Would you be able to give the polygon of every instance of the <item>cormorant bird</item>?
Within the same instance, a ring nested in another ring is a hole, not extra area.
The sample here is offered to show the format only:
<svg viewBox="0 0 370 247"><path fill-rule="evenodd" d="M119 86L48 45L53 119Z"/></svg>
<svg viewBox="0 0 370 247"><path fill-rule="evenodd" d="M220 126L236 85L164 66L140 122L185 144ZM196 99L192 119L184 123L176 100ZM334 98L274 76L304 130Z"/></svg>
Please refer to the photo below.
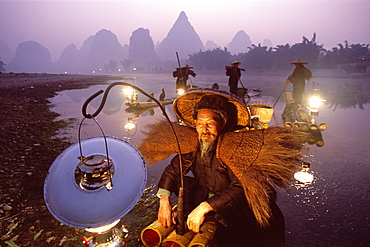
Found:
<svg viewBox="0 0 370 247"><path fill-rule="evenodd" d="M166 88L162 88L162 92L159 97L159 101L163 101L165 98L165 93L164 89Z"/></svg>

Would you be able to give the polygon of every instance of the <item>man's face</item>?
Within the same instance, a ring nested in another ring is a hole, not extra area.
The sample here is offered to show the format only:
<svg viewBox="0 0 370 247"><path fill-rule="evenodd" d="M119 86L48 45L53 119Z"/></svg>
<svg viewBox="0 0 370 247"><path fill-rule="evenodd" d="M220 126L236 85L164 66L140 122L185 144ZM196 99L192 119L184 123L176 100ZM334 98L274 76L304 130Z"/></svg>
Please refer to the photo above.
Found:
<svg viewBox="0 0 370 247"><path fill-rule="evenodd" d="M197 120L195 120L196 128L200 140L204 142L212 142L216 140L225 124L224 120L220 119L217 113L211 110L210 110L202 109L204 110L199 110L197 114Z"/></svg>
<svg viewBox="0 0 370 247"><path fill-rule="evenodd" d="M296 63L295 66L296 68L300 68L304 66L303 65L299 63Z"/></svg>

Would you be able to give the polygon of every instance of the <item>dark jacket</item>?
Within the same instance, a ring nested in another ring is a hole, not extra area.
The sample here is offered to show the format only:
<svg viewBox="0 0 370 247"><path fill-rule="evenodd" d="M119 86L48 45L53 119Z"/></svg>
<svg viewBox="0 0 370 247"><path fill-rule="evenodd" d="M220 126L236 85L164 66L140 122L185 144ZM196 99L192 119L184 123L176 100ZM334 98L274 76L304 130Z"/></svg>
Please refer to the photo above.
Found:
<svg viewBox="0 0 370 247"><path fill-rule="evenodd" d="M305 87L305 80L309 80L312 76L312 74L310 70L303 66L300 68L295 68L293 72L287 79L291 81L293 85L293 96L297 103L300 104L301 104L302 98L302 94L304 93Z"/></svg>
<svg viewBox="0 0 370 247"><path fill-rule="evenodd" d="M246 205L247 205L243 189L235 175L224 165L219 162L217 158L213 155L211 165L204 165L198 162L200 156L195 153L189 153L182 156L185 161L184 163L191 164L190 167L184 169L187 173L191 172L194 176L194 179L188 179L185 181L189 184L184 185L191 190L190 198L192 198L187 207L191 210L197 206L201 201L207 201L219 216L223 219L225 224L228 225L228 221L232 221L236 219L238 214L245 209ZM178 187L180 183L179 170L179 162L178 155L172 159L170 164L166 167L159 182L158 187L165 189L178 194ZM212 197L208 198L210 194Z"/></svg>
<svg viewBox="0 0 370 247"><path fill-rule="evenodd" d="M232 86L233 84L237 84L239 79L241 78L241 70L243 70L243 71L245 70L237 67L233 67L227 66L226 69L226 75L229 76L229 84L227 85Z"/></svg>

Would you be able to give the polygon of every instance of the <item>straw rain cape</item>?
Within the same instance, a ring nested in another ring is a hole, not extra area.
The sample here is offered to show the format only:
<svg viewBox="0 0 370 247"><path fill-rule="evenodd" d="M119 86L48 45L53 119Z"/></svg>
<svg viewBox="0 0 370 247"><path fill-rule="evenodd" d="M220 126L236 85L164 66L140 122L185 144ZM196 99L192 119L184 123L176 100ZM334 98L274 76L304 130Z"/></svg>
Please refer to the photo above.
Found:
<svg viewBox="0 0 370 247"><path fill-rule="evenodd" d="M298 170L298 159L302 145L297 137L299 133L292 133L291 129L280 127L272 127L267 129L223 133L219 138L216 151L216 157L223 163L227 165L240 181L243 187L246 198L257 220L261 226L267 226L271 215L271 211L269 205L269 201L271 188L276 187L283 189L288 187L293 178L294 173ZM150 165L164 159L173 154L178 153L175 138L166 121L162 121L157 123L149 125L149 131L143 133L146 137L139 146L138 148L149 166ZM173 122L174 128L179 140L181 151L183 154L195 151L198 145L198 135L195 128L183 126Z"/></svg>

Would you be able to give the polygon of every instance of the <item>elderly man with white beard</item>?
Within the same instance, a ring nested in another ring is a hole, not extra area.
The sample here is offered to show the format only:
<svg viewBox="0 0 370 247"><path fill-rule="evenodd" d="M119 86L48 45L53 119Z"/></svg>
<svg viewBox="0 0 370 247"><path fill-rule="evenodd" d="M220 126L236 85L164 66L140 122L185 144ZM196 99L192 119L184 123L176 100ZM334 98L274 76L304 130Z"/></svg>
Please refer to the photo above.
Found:
<svg viewBox="0 0 370 247"><path fill-rule="evenodd" d="M221 160L227 155L215 155L219 152L234 153L237 146L233 144L227 147L218 141L227 133L239 134L240 131L244 133L245 125L249 120L249 112L243 100L227 92L209 89L205 90L191 90L186 96L178 98L174 105L174 110L177 116L191 126L195 126L198 141L194 151L182 154L184 176L184 212L187 229L197 234L207 218L217 221L217 229L213 239L207 246L285 246L285 224L283 215L275 202L276 194L274 188L268 185L263 188L257 188L249 202L245 193L248 182L243 181L243 175L239 176L230 164ZM176 223L173 208L170 199L172 193L178 195L181 182L178 154L165 169L158 184L159 189L157 194L160 199L160 204L158 212L158 221L165 227L169 227ZM265 201L259 207L269 213L263 220L253 205L258 204L258 200ZM266 183L266 177L262 176L250 183L251 187L261 183ZM258 145L254 148L247 152L258 152ZM235 156L249 156L249 153L239 153ZM193 107L190 117L188 107ZM242 167L249 167L251 164L245 163ZM181 139L191 139L191 135ZM223 143L228 139L223 138ZM261 197L256 199L252 197Z"/></svg>

